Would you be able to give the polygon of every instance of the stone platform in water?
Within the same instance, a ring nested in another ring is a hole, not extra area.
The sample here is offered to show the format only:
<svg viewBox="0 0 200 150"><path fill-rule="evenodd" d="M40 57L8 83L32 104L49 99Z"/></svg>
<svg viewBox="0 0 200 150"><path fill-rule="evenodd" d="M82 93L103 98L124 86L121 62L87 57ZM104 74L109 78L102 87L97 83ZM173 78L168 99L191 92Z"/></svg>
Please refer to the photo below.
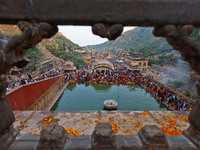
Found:
<svg viewBox="0 0 200 150"><path fill-rule="evenodd" d="M117 109L117 107L118 103L114 100L105 100L104 103L104 108L109 109L107 110L112 110Z"/></svg>
<svg viewBox="0 0 200 150"><path fill-rule="evenodd" d="M190 112L170 111L108 111L91 111L67 112L39 111L22 111L18 112L14 112L16 119L14 123L14 128L20 131L15 142L11 146L9 150L15 147L23 148L30 147L34 147L35 150L41 135L41 130L47 126L52 125L59 125L64 127L66 131L72 135L83 135L81 136L70 136L69 140L76 141L85 139L85 141L82 146L80 145L78 146L90 149L91 136L94 130L97 123L111 123L116 135L127 135L125 136L119 136L117 139L129 136L131 137L138 138L138 132L143 126L148 125L154 125L158 127L169 126L169 122L167 120L171 119L175 122L177 129L184 130L189 127L189 123L187 119ZM186 145L193 148L193 144L188 141L182 134L171 137L176 139L177 138L181 140L186 140ZM169 136L168 143L170 140L173 145L173 139ZM71 148L65 148L67 149L73 149L72 146Z"/></svg>

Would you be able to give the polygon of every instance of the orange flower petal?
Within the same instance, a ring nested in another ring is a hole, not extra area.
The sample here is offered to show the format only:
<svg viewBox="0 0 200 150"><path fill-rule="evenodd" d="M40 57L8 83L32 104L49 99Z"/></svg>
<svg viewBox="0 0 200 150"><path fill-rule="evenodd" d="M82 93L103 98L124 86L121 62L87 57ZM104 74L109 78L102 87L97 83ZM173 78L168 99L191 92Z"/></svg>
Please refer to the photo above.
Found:
<svg viewBox="0 0 200 150"><path fill-rule="evenodd" d="M24 127L25 125L25 123L21 124L21 127Z"/></svg>

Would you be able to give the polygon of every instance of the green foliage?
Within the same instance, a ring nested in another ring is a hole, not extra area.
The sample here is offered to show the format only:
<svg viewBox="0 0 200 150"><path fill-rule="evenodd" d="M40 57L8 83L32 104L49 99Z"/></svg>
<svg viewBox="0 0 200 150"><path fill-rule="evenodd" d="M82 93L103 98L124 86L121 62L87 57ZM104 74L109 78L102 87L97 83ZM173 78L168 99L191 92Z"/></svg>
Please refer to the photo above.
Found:
<svg viewBox="0 0 200 150"><path fill-rule="evenodd" d="M59 46L59 48L57 49L62 50L68 49L72 51L76 49L80 49L81 47L78 45L74 43L70 40L68 39L64 36L60 34L56 34L53 38L54 38L56 42Z"/></svg>
<svg viewBox="0 0 200 150"><path fill-rule="evenodd" d="M79 45L75 44L68 39L62 35L60 34L56 34L53 38L58 45L57 49L55 44L52 44L46 43L46 47L50 50L51 53L57 57L64 59L65 61L69 60L73 62L75 66L76 66L80 65L85 66L86 64L83 58L77 53L73 52L73 50L82 48ZM66 50L69 50L69 52L66 52Z"/></svg>
<svg viewBox="0 0 200 150"><path fill-rule="evenodd" d="M58 45L58 50L63 51L65 50L63 45L65 44L61 41L56 40L56 42Z"/></svg>
<svg viewBox="0 0 200 150"><path fill-rule="evenodd" d="M13 36L9 34L5 33L4 36L7 41L11 39Z"/></svg>
<svg viewBox="0 0 200 150"><path fill-rule="evenodd" d="M157 58L151 57L149 59L149 65L156 64L157 65L161 65L161 61Z"/></svg>
<svg viewBox="0 0 200 150"><path fill-rule="evenodd" d="M180 88L185 84L184 81L180 80L176 80L172 82L169 82L168 85L175 90L178 88Z"/></svg>
<svg viewBox="0 0 200 150"><path fill-rule="evenodd" d="M163 53L157 58L161 61L159 62L165 63L163 62L171 63L175 65L177 62L181 57L179 53L176 52L166 53L167 52Z"/></svg>
<svg viewBox="0 0 200 150"><path fill-rule="evenodd" d="M57 50L56 45L54 44L49 43L45 43L46 48L51 51L53 51Z"/></svg>
<svg viewBox="0 0 200 150"><path fill-rule="evenodd" d="M110 84L92 84L92 88L93 87L95 91L102 92L104 92L110 90L112 85Z"/></svg>
<svg viewBox="0 0 200 150"><path fill-rule="evenodd" d="M26 54L28 58L34 61L36 60L36 61L43 56L43 53L40 52L40 49L39 51L37 47L33 47L35 48L31 48L27 50Z"/></svg>
<svg viewBox="0 0 200 150"><path fill-rule="evenodd" d="M67 87L68 90L71 91L72 91L77 88L77 84L75 83L71 84L70 83Z"/></svg>
<svg viewBox="0 0 200 150"><path fill-rule="evenodd" d="M38 61L43 55L44 54L39 51L37 47L33 47L35 48L31 48L27 50L26 55L31 61L25 68L28 70L31 69L31 70L35 70L38 63Z"/></svg>
<svg viewBox="0 0 200 150"><path fill-rule="evenodd" d="M70 52L60 51L56 51L51 53L53 54L57 57L64 59L65 61L69 60L73 62L75 66L76 66L80 65L85 66L86 64L83 58L78 55L78 53L74 52Z"/></svg>

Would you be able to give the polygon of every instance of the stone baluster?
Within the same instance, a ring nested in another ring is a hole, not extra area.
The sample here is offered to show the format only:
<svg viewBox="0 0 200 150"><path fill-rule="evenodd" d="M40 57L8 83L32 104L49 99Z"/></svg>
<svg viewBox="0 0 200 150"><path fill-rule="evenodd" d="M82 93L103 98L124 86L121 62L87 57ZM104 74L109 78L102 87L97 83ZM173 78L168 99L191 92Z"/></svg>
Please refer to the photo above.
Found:
<svg viewBox="0 0 200 150"><path fill-rule="evenodd" d="M151 125L147 125L143 127L139 132L140 139L142 140L143 145L145 149L152 150L168 150L169 146L166 138L164 134L157 126Z"/></svg>
<svg viewBox="0 0 200 150"><path fill-rule="evenodd" d="M94 131L92 135L92 149L95 150L115 150L117 146L116 145L116 138L115 134L112 129L112 127L110 123L98 123L96 126Z"/></svg>
<svg viewBox="0 0 200 150"><path fill-rule="evenodd" d="M41 136L39 142L37 146L37 150L63 150L65 146L68 139L68 134L63 127L59 125L52 124L48 126L43 128L42 131Z"/></svg>

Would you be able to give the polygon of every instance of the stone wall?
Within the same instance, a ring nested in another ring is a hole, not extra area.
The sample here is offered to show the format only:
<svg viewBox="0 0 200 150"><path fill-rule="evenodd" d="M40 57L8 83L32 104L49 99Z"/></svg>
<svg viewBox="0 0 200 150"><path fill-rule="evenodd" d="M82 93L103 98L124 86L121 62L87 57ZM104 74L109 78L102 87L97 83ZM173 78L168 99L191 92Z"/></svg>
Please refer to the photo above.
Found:
<svg viewBox="0 0 200 150"><path fill-rule="evenodd" d="M55 93L57 89L60 85L61 79L62 81L64 80L64 76L59 76L55 77L37 82L34 83L21 86L18 88L12 91L7 93L7 98L12 110L27 110L25 109L31 110L33 110L29 108L37 101L43 97L43 101L46 103ZM44 97L44 96L43 96L48 90L52 90L47 94L50 94ZM59 85L55 85L58 83L59 83ZM52 87L56 87L55 89ZM43 107L43 102L42 105ZM37 106L39 106L38 104ZM40 106L39 108L41 108ZM38 110L37 108L36 110Z"/></svg>
<svg viewBox="0 0 200 150"><path fill-rule="evenodd" d="M44 107L57 92L57 90L58 92L63 85L65 77L64 79L64 76L61 77L47 90L37 99L34 102L34 103L29 106L26 110L39 111L41 111Z"/></svg>

